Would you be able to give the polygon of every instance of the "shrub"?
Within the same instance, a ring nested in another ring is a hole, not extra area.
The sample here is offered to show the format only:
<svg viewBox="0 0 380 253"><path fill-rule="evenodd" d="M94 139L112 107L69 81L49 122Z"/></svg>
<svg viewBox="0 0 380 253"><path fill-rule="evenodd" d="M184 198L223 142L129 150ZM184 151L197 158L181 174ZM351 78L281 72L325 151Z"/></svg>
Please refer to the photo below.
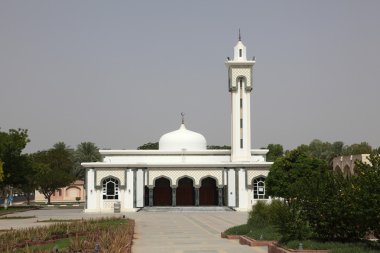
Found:
<svg viewBox="0 0 380 253"><path fill-rule="evenodd" d="M240 225L236 226L235 226L228 229L224 232L227 235L245 235L249 233L251 229L249 225L245 224Z"/></svg>
<svg viewBox="0 0 380 253"><path fill-rule="evenodd" d="M304 249L315 250L329 250L330 253L376 253L380 252L380 242L375 242L361 241L348 243L336 242L326 242L310 240L304 241L290 241L282 245L288 248L293 249L298 249L300 243L302 243Z"/></svg>
<svg viewBox="0 0 380 253"><path fill-rule="evenodd" d="M265 201L259 201L252 207L252 211L250 211L248 220L247 224L251 226L260 227L266 226L270 224L271 217L270 205Z"/></svg>
<svg viewBox="0 0 380 253"><path fill-rule="evenodd" d="M303 215L302 210L299 205L295 202L291 203L281 202L276 202L272 207L272 218L274 226L276 226L281 236L280 242L286 242L290 240L304 240L310 238L312 234L310 227L308 222Z"/></svg>
<svg viewBox="0 0 380 253"><path fill-rule="evenodd" d="M249 227L251 227L251 232L256 230L260 230L267 228L272 231L277 234L279 232L281 235L281 241L297 240L301 240L309 238L311 234L310 226L303 215L299 206L294 200L292 204L290 204L287 202L278 200L274 200L270 203L262 201L258 201L257 204L252 207L252 210L249 214L249 218L247 223Z"/></svg>

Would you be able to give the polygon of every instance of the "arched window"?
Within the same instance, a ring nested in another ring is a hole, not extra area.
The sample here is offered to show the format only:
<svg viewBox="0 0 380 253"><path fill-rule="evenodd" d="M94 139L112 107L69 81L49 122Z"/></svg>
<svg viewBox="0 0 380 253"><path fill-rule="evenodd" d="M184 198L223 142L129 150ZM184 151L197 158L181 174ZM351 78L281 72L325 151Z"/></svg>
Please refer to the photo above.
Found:
<svg viewBox="0 0 380 253"><path fill-rule="evenodd" d="M117 179L111 178L106 178L105 180L104 178L102 185L103 199L118 199L119 193L119 182Z"/></svg>
<svg viewBox="0 0 380 253"><path fill-rule="evenodd" d="M266 196L265 183L265 177L258 177L253 180L253 191L254 199L268 199L267 194Z"/></svg>

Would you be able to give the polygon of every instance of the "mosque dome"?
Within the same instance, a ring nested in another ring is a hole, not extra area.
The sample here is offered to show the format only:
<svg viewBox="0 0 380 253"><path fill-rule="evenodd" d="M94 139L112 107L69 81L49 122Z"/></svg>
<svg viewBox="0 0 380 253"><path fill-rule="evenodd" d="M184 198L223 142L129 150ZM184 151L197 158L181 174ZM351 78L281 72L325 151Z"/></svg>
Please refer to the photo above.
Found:
<svg viewBox="0 0 380 253"><path fill-rule="evenodd" d="M160 138L159 143L159 150L183 151L185 150L189 151L206 150L207 148L206 140L204 136L200 134L186 129L186 128L183 122L179 129L165 134Z"/></svg>

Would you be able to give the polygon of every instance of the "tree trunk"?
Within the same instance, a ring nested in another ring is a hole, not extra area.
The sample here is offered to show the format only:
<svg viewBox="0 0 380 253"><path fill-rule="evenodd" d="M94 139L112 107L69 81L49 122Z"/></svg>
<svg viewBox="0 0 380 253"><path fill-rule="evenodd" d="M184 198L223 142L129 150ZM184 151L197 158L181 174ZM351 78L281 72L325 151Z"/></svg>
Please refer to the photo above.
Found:
<svg viewBox="0 0 380 253"><path fill-rule="evenodd" d="M46 192L48 193L44 192L43 193L43 194L48 201L47 204L50 205L51 203L51 197L53 194L53 192Z"/></svg>
<svg viewBox="0 0 380 253"><path fill-rule="evenodd" d="M8 207L8 197L4 197L4 209L7 209Z"/></svg>
<svg viewBox="0 0 380 253"><path fill-rule="evenodd" d="M26 195L27 205L30 205L30 192L27 192Z"/></svg>

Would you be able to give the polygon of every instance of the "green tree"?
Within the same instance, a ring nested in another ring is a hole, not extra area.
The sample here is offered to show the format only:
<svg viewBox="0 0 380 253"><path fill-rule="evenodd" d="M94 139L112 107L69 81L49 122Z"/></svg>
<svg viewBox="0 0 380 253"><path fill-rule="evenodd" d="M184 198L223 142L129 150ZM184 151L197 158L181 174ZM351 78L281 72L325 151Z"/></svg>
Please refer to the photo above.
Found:
<svg viewBox="0 0 380 253"><path fill-rule="evenodd" d="M358 200L358 196L353 183L352 178L345 178L340 174L333 173L330 171L326 171L314 176L312 180L303 180L298 185L299 190L296 198L301 208L303 215L308 222L314 233L314 237L321 240L338 240L342 241L355 240L362 239L368 230L366 226L363 222L363 209Z"/></svg>
<svg viewBox="0 0 380 253"><path fill-rule="evenodd" d="M34 170L36 171L36 185L38 186L38 190L47 198L49 205L51 202L51 196L54 192L60 188L68 185L74 181L73 171L74 163L73 153L71 149L66 146L63 142L61 142L54 145L53 148L47 151L42 151L35 153L32 157Z"/></svg>
<svg viewBox="0 0 380 253"><path fill-rule="evenodd" d="M36 188L36 172L33 167L33 163L32 159L30 155L25 156L24 165L24 172L22 176L23 178L22 180L23 182L19 187L25 195L27 202L28 205L30 205L31 196L34 191Z"/></svg>
<svg viewBox="0 0 380 253"><path fill-rule="evenodd" d="M305 145L305 144L299 146L297 149L302 151L309 155L319 159L322 159L328 162L328 164L331 164L334 157L338 156L343 154L344 150L345 147L343 142L339 141L337 141L333 143L328 142L324 142L318 139L313 139L315 140L311 141L309 145Z"/></svg>
<svg viewBox="0 0 380 253"><path fill-rule="evenodd" d="M274 162L277 158L282 157L283 157L284 153L283 146L280 144L268 144L267 149L269 149L269 150L266 157L267 157L267 161L272 162Z"/></svg>
<svg viewBox="0 0 380 253"><path fill-rule="evenodd" d="M231 146L225 145L207 145L207 149L212 150L230 150L231 148Z"/></svg>
<svg viewBox="0 0 380 253"><path fill-rule="evenodd" d="M74 154L75 158L74 177L77 179L81 179L83 180L85 175L85 171L83 167L82 168L81 163L86 162L94 162L101 161L101 155L98 148L94 143L90 142L83 142L79 144L78 144Z"/></svg>
<svg viewBox="0 0 380 253"><path fill-rule="evenodd" d="M310 154L310 152L309 145L303 144L302 144L295 149L302 153L306 154ZM292 151L293 150L288 150L284 153L287 155L289 155Z"/></svg>
<svg viewBox="0 0 380 253"><path fill-rule="evenodd" d="M268 194L272 196L284 198L287 206L288 210L280 220L279 227L284 228L283 232L284 240L296 239L296 238L307 233L309 227L316 238L324 240L349 240L362 238L368 230L368 226L363 221L363 217L374 216L380 217L378 214L379 206L372 209L368 206L362 205L360 201L366 202L369 198L376 199L376 197L370 195L365 190L366 195L360 196L358 189L363 189L359 184L355 183L356 177L345 178L341 175L332 173L328 168L326 161L315 157L310 154L305 153L305 149L300 150L296 149L288 153L285 157L277 159L272 166L266 180ZM369 182L365 181L360 185L365 185L371 188L375 192L379 191L379 181L377 181L377 186L370 186ZM372 174L367 176L367 180L374 180L375 176ZM298 229L306 232L298 234L293 232ZM365 209L372 210L374 213L366 213ZM376 180L371 184L376 184ZM376 222L372 219L372 223Z"/></svg>
<svg viewBox="0 0 380 253"><path fill-rule="evenodd" d="M0 159L0 184L4 179L3 164L3 163Z"/></svg>
<svg viewBox="0 0 380 253"><path fill-rule="evenodd" d="M374 232L378 239L380 236L380 170L380 156L377 152L371 154L369 158L370 163L366 163L361 161L356 162L355 170L355 174L352 179L354 182L355 195L357 196L358 205L362 208L362 218L364 218L363 223L367 226L369 230Z"/></svg>
<svg viewBox="0 0 380 253"><path fill-rule="evenodd" d="M303 183L305 179L306 181L311 180L322 171L324 171L328 169L327 163L323 160L309 156L302 150L295 149L287 154L285 157L278 158L271 167L266 180L267 191L268 195L275 197L280 197L290 201L296 197L299 190L299 184Z"/></svg>
<svg viewBox="0 0 380 253"><path fill-rule="evenodd" d="M322 142L322 141L318 139L314 139L309 145L309 154L314 157L321 159L324 159L326 156L327 151L328 153L328 147L329 143L325 142Z"/></svg>
<svg viewBox="0 0 380 253"><path fill-rule="evenodd" d="M25 177L23 176L26 170L26 155L22 154L22 152L26 146L29 141L27 131L26 129L11 129L7 132L0 131L0 159L2 162L3 178L0 182L0 186L1 196L4 200L4 208L7 208L7 197L12 193L12 189L19 186L24 184Z"/></svg>
<svg viewBox="0 0 380 253"><path fill-rule="evenodd" d="M138 147L137 149L140 150L158 150L159 148L159 144L158 142L154 142L154 143L149 142L149 143L144 144Z"/></svg>
<svg viewBox="0 0 380 253"><path fill-rule="evenodd" d="M329 164L332 165L332 159L338 156L343 155L344 151L344 147L345 147L343 142L341 141L337 141L333 143L332 143L330 148L331 150L329 156L330 157L327 157Z"/></svg>
<svg viewBox="0 0 380 253"><path fill-rule="evenodd" d="M366 154L371 154L372 152L373 151L371 146L366 142L362 142L358 144L352 144L352 145L345 148L344 156L345 155L349 155Z"/></svg>

